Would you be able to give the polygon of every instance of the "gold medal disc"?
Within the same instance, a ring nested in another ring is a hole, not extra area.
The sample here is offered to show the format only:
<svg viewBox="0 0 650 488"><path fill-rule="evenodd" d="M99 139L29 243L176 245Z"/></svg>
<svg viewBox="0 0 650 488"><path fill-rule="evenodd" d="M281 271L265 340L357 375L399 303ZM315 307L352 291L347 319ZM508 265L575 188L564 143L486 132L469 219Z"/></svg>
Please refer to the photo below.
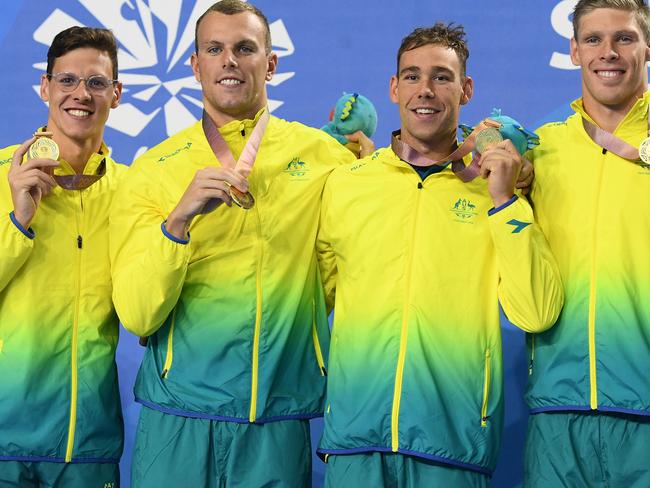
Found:
<svg viewBox="0 0 650 488"><path fill-rule="evenodd" d="M47 137L40 137L29 147L28 154L28 159L48 159L57 160L59 156L59 148L55 141Z"/></svg>
<svg viewBox="0 0 650 488"><path fill-rule="evenodd" d="M477 151L481 154L488 149L504 140L501 134L497 128L491 127L482 130L477 134L475 142L475 146Z"/></svg>
<svg viewBox="0 0 650 488"><path fill-rule="evenodd" d="M234 187L230 186L229 193L231 198L235 204L244 209L250 209L254 206L255 200L250 192L243 193Z"/></svg>
<svg viewBox="0 0 650 488"><path fill-rule="evenodd" d="M650 137L649 137L644 140L641 143L639 147L639 156L642 161L646 164L650 164Z"/></svg>

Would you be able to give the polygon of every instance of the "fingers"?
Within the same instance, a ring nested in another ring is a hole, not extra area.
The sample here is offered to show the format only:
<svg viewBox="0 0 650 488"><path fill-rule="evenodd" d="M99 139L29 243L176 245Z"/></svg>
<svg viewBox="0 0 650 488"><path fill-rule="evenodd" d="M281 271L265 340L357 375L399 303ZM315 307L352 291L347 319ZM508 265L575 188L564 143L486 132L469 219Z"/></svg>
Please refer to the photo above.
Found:
<svg viewBox="0 0 650 488"><path fill-rule="evenodd" d="M12 159L11 166L15 168L15 167L19 167L22 161L24 156L28 151L30 146L36 139L36 137L32 137L21 144L14 152Z"/></svg>
<svg viewBox="0 0 650 488"><path fill-rule="evenodd" d="M358 158L360 157L361 150L361 146L359 143L355 142L349 142L344 146L349 150Z"/></svg>
<svg viewBox="0 0 650 488"><path fill-rule="evenodd" d="M519 175L517 183L517 188L523 188L530 185L532 183L534 176L534 169L532 164L528 161L524 159Z"/></svg>
<svg viewBox="0 0 650 488"><path fill-rule="evenodd" d="M249 188L248 181L240 174L232 169L226 168L207 167L197 172L195 177L195 181L207 180L215 182L221 182L233 186L243 193L247 192ZM223 184L219 187L223 188Z"/></svg>
<svg viewBox="0 0 650 488"><path fill-rule="evenodd" d="M56 183L52 176L37 169L34 169L26 173L22 174L20 178L15 181L15 186L26 191L31 191L32 188L38 188L45 194L49 194L56 185Z"/></svg>
<svg viewBox="0 0 650 488"><path fill-rule="evenodd" d="M523 158L523 164L516 184L516 188L522 189L524 194L528 194L530 192L534 178L534 168L532 164L527 160Z"/></svg>
<svg viewBox="0 0 650 488"><path fill-rule="evenodd" d="M49 159L31 159L24 163L25 164L20 165L20 169L25 172L33 169L37 169L41 170L46 169L52 169L61 165L58 161Z"/></svg>
<svg viewBox="0 0 650 488"><path fill-rule="evenodd" d="M361 131L360 130L345 136L351 144L347 144L346 146L361 158L368 156L375 151L375 147L374 142ZM354 143L358 144L360 150L356 151L354 149L350 148L350 146L354 147Z"/></svg>
<svg viewBox="0 0 650 488"><path fill-rule="evenodd" d="M500 148L505 150L514 156L519 157L520 157L519 151L515 147L510 139L504 139L504 140L497 144L496 147Z"/></svg>

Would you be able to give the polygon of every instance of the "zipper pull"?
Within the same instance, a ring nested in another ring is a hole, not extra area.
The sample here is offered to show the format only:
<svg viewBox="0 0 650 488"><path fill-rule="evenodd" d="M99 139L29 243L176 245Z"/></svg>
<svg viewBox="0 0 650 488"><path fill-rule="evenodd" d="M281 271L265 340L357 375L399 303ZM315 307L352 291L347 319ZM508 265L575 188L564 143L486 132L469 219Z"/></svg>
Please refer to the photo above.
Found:
<svg viewBox="0 0 650 488"><path fill-rule="evenodd" d="M77 245L78 249L82 249L83 241L82 237L83 236L79 235L77 237Z"/></svg>
<svg viewBox="0 0 650 488"><path fill-rule="evenodd" d="M530 377L533 373L533 360L531 359L529 363L528 373Z"/></svg>

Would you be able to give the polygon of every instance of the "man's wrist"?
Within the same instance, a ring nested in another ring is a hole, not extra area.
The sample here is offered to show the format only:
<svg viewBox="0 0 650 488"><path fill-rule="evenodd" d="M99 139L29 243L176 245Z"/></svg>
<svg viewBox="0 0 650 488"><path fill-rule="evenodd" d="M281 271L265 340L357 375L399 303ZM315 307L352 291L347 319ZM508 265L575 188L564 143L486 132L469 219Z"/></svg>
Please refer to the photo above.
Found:
<svg viewBox="0 0 650 488"><path fill-rule="evenodd" d="M20 224L24 229L28 229L30 225L33 218L33 215L29 218L18 211L14 209L12 213L13 217L14 220L15 218L16 223Z"/></svg>
<svg viewBox="0 0 650 488"><path fill-rule="evenodd" d="M512 199L514 195L514 191L509 194L505 194L492 197L494 208L500 208Z"/></svg>
<svg viewBox="0 0 650 488"><path fill-rule="evenodd" d="M190 222L185 219L177 217L173 211L171 212L165 222L165 228L168 233L180 240L186 240Z"/></svg>

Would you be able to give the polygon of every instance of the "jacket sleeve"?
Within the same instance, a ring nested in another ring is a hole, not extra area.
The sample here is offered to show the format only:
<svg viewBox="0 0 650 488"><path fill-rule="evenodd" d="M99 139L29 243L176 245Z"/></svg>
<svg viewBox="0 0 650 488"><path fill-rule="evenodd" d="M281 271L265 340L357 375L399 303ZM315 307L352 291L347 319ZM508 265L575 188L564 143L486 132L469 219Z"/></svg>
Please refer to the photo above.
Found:
<svg viewBox="0 0 650 488"><path fill-rule="evenodd" d="M163 222L171 209L163 203L163 188L153 172L148 172L142 167L136 167L137 161L119 185L112 207L109 220L111 269L113 285L113 299L116 310L125 328L138 336L150 336L161 326L176 305L184 282L190 255L189 241L174 240L164 232Z"/></svg>
<svg viewBox="0 0 650 488"><path fill-rule="evenodd" d="M328 218L331 206L332 188L330 175L325 185L323 193L319 226L316 244L317 256L327 309L328 315L332 310L334 305L335 295L335 287L337 276L337 272L336 257L331 242L331 224Z"/></svg>
<svg viewBox="0 0 650 488"><path fill-rule="evenodd" d="M30 229L24 229L13 216L13 205L9 185L7 179L7 169L5 166L0 173L0 244L1 248L0 257L0 292L6 287L28 259L34 247L34 241L35 233Z"/></svg>
<svg viewBox="0 0 650 488"><path fill-rule="evenodd" d="M489 220L491 233L496 252L499 275L498 297L506 315L513 324L527 332L536 333L550 328L556 321L563 304L563 289L558 267L540 227L535 223L532 208L525 198L515 196L505 204L489 212Z"/></svg>

